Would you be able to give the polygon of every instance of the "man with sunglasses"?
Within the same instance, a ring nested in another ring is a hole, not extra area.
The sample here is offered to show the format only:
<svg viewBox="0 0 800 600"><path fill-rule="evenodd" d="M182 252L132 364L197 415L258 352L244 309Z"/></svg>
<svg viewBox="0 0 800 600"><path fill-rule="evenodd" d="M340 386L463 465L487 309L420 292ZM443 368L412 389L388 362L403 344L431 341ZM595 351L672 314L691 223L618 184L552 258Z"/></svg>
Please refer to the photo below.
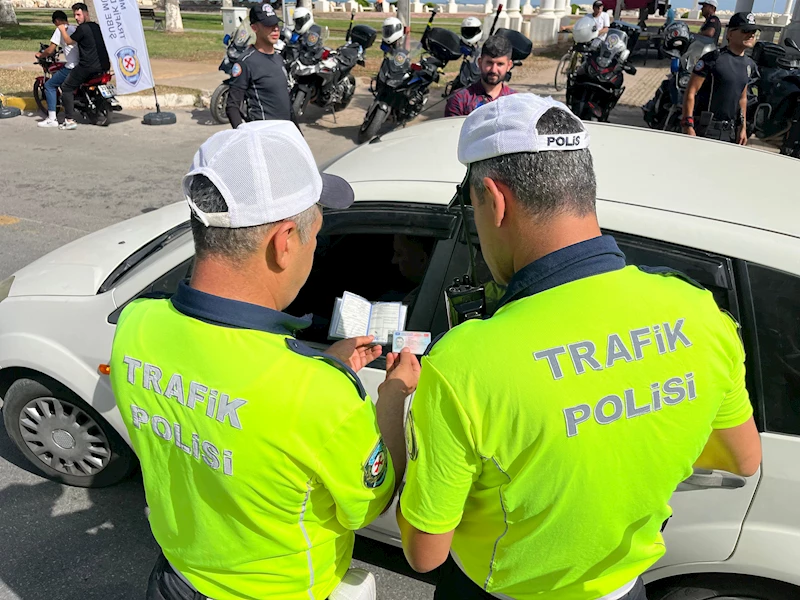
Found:
<svg viewBox="0 0 800 600"><path fill-rule="evenodd" d="M754 47L758 28L752 13L739 12L733 15L729 23L727 36L728 46L704 55L696 64L684 99L682 125L684 131L687 135L705 137L745 145L747 141L746 121L747 103L747 88L750 80L758 76L755 62L745 54L746 49Z"/></svg>

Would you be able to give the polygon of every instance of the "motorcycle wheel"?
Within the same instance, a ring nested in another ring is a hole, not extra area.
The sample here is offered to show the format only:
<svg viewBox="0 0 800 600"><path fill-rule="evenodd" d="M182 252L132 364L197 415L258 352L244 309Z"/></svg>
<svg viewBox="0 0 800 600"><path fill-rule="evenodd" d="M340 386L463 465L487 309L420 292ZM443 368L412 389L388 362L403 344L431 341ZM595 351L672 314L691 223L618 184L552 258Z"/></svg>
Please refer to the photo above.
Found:
<svg viewBox="0 0 800 600"><path fill-rule="evenodd" d="M307 103L307 91L299 89L293 94L292 103L292 112L294 116L298 119L303 116Z"/></svg>
<svg viewBox="0 0 800 600"><path fill-rule="evenodd" d="M355 78L352 74L348 74L348 79L351 85L351 92L343 97L342 101L334 105L334 110L339 111L344 110L350 103L354 95L356 87L356 82Z"/></svg>
<svg viewBox="0 0 800 600"><path fill-rule="evenodd" d="M33 88L33 96L39 111L43 116L47 116L47 106L45 93L44 86L39 80L35 80Z"/></svg>
<svg viewBox="0 0 800 600"><path fill-rule="evenodd" d="M226 113L226 107L229 90L228 84L223 83L216 88L211 97L209 107L213 120L219 124L229 124L229 119Z"/></svg>
<svg viewBox="0 0 800 600"><path fill-rule="evenodd" d="M358 135L358 143L361 144L374 138L378 133L383 124L388 117L388 112L379 106L365 119L365 120L360 129Z"/></svg>
<svg viewBox="0 0 800 600"><path fill-rule="evenodd" d="M793 124L784 139L780 149L780 154L796 158L800 158L800 106L798 106L792 119Z"/></svg>
<svg viewBox="0 0 800 600"><path fill-rule="evenodd" d="M87 112L87 118L92 125L102 126L104 127L110 125L111 108L109 102L103 98L99 98L96 102L96 111Z"/></svg>

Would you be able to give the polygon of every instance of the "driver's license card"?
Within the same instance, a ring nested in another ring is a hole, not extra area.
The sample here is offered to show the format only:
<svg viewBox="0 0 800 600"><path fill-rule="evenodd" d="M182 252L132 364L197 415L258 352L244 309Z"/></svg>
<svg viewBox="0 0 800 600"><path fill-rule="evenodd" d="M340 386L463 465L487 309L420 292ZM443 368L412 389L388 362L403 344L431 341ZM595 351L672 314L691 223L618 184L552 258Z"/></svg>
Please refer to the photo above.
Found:
<svg viewBox="0 0 800 600"><path fill-rule="evenodd" d="M431 336L430 332L401 331L397 331L393 333L392 344L392 352L399 352L404 348L408 348L414 355L422 355L430 344L431 340Z"/></svg>

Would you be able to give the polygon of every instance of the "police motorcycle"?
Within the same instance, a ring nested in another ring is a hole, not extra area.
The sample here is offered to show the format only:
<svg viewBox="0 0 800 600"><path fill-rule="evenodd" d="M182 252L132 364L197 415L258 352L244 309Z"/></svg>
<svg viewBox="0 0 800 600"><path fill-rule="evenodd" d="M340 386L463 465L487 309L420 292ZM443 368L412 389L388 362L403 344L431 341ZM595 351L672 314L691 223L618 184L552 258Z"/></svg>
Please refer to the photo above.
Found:
<svg viewBox="0 0 800 600"><path fill-rule="evenodd" d="M356 81L351 72L356 65L365 66L364 53L374 42L377 32L371 27L364 25L353 26L355 11L353 11L345 39L345 44L334 50L323 48L321 53L315 53L307 65L305 60L310 54L301 52L298 60L293 63L289 70L294 84L290 94L293 112L296 117L302 116L310 102L324 109L331 109L335 117L335 111L345 109L352 99L356 88ZM297 8L295 13L307 9Z"/></svg>
<svg viewBox="0 0 800 600"><path fill-rule="evenodd" d="M439 9L433 9L420 43L421 48L428 52L417 62L413 62L409 52L400 46L404 28L398 18L392 17L385 20L382 29L382 40L381 48L384 52L384 58L377 76L371 80L370 91L375 99L367 111L358 135L358 142L362 143L374 137L384 122L390 117L397 123L404 124L419 115L428 101L429 89L432 84L437 82L447 63L461 57L460 41L458 35L448 29L432 27L432 23Z"/></svg>
<svg viewBox="0 0 800 600"><path fill-rule="evenodd" d="M758 66L760 77L755 85L758 100L754 109L748 111L747 122L754 124L756 136L761 139L780 142L780 153L800 159L800 49L793 40L786 38L783 44L796 52L789 54L784 47L777 44L760 41L754 47L752 57Z"/></svg>
<svg viewBox="0 0 800 600"><path fill-rule="evenodd" d="M653 129L675 132L683 131L680 124L684 97L693 69L702 56L717 49L713 38L699 35L692 35L687 24L683 22L674 22L664 29L664 38L662 42L662 52L671 57L671 72L657 90L653 98L642 107L645 122Z"/></svg>
<svg viewBox="0 0 800 600"><path fill-rule="evenodd" d="M584 61L574 72L569 74L567 82L566 103L576 116L584 120L595 120L607 122L611 111L615 106L624 91L624 72L634 75L637 69L628 62L631 52L628 46L628 34L621 30L612 28L608 32L605 40L596 38L591 42Z"/></svg>

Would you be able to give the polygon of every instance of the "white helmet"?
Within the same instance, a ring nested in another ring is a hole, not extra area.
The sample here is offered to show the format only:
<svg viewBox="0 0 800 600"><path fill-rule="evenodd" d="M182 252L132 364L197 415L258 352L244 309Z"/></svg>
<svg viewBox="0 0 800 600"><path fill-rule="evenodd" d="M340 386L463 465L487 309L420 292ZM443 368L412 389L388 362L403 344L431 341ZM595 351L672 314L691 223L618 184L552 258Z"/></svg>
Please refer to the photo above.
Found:
<svg viewBox="0 0 800 600"><path fill-rule="evenodd" d="M590 14L579 19L572 28L573 38L576 43L587 43L597 37L598 33L598 29L596 21Z"/></svg>
<svg viewBox="0 0 800 600"><path fill-rule="evenodd" d="M460 39L465 45L474 46L479 42L482 36L482 23L477 17L471 16L466 18L462 22L460 31L461 33Z"/></svg>
<svg viewBox="0 0 800 600"><path fill-rule="evenodd" d="M294 10L293 18L294 20L294 31L301 35L308 31L314 23L313 15L306 7L299 7Z"/></svg>
<svg viewBox="0 0 800 600"><path fill-rule="evenodd" d="M401 21L396 17L388 17L383 21L382 28L382 39L384 43L391 44L399 40L403 35L403 26Z"/></svg>

